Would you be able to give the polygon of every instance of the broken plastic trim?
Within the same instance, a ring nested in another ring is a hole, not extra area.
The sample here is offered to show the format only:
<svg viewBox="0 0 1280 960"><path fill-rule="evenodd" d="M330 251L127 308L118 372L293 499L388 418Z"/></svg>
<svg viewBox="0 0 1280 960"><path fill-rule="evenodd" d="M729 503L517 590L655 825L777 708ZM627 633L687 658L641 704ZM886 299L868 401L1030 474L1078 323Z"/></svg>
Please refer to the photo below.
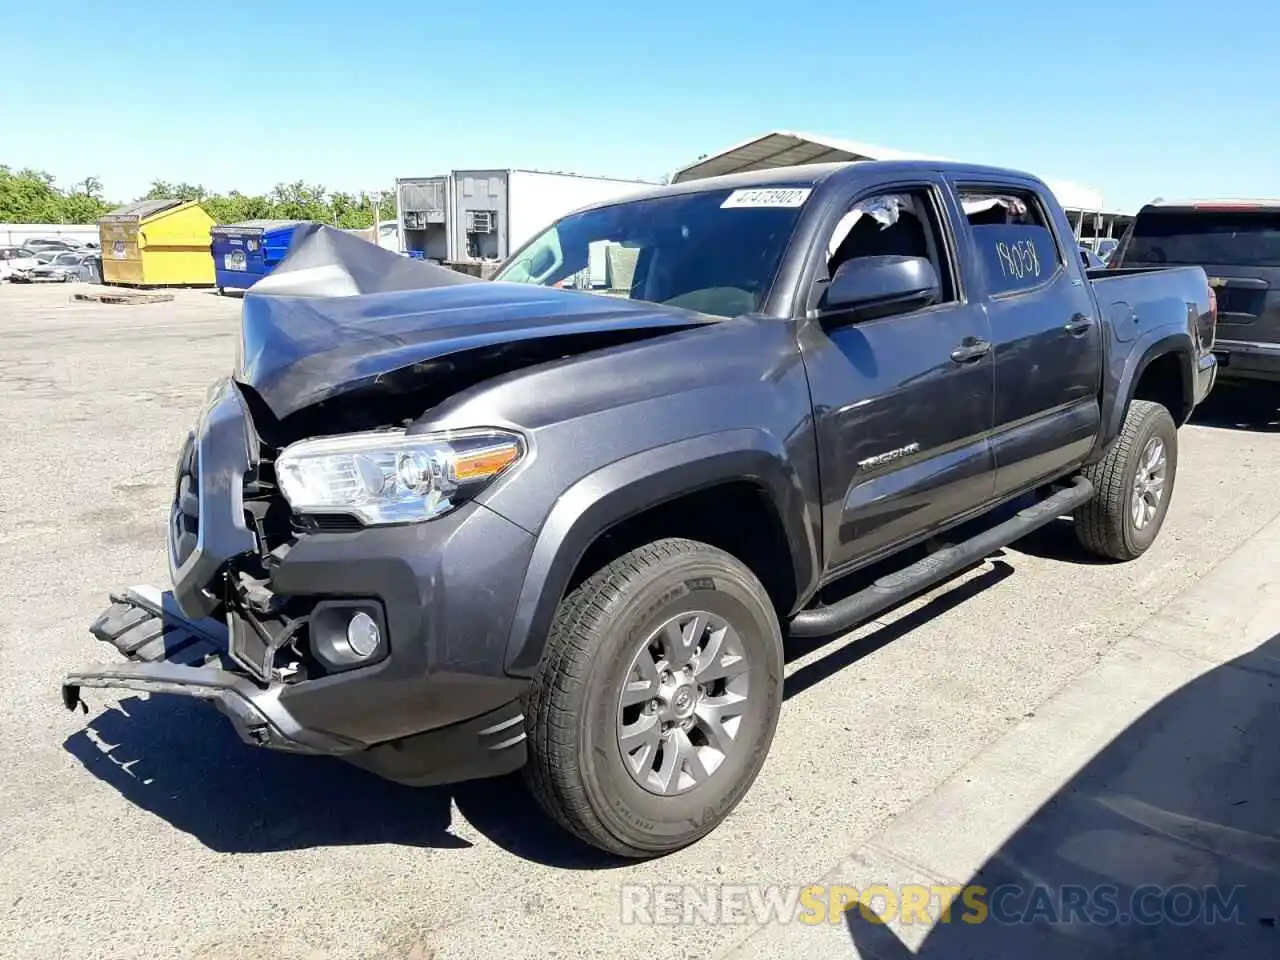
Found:
<svg viewBox="0 0 1280 960"><path fill-rule="evenodd" d="M172 594L142 585L112 596L112 604L91 627L92 633L130 659L126 662L108 665L92 665L71 672L63 678L62 700L70 711L84 706L80 691L85 687L124 689L210 700L231 720L241 738L248 743L293 752L341 756L367 748L368 744L301 725L280 699L287 685L275 682L262 687L249 676L207 664L227 652L226 626L208 618L193 620L180 612Z"/></svg>
<svg viewBox="0 0 1280 960"><path fill-rule="evenodd" d="M82 688L128 689L148 693L178 695L213 701L232 722L241 738L249 744L293 752L336 756L365 749L366 744L302 727L279 701L279 685L263 690L244 677L214 668L189 666L162 661L90 666L71 672L63 679L62 694L64 705L72 711L83 704L80 694Z"/></svg>

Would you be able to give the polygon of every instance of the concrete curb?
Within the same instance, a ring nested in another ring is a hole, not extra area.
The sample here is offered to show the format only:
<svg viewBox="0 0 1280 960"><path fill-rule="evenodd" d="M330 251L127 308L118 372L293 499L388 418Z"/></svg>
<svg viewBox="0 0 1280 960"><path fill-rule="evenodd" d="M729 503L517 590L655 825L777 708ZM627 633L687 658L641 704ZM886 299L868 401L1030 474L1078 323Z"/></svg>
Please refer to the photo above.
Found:
<svg viewBox="0 0 1280 960"><path fill-rule="evenodd" d="M872 885L963 885L1057 791L1151 707L1197 678L1256 649L1280 631L1280 517L1270 521L1180 597L1158 611L927 796L896 818L880 836L865 844L815 882L864 889ZM844 922L805 924L791 922L759 927L723 956L728 959L857 957ZM907 950L917 950L931 929L925 924L886 923ZM1280 677L1280 658L1260 655L1250 661L1249 669Z"/></svg>

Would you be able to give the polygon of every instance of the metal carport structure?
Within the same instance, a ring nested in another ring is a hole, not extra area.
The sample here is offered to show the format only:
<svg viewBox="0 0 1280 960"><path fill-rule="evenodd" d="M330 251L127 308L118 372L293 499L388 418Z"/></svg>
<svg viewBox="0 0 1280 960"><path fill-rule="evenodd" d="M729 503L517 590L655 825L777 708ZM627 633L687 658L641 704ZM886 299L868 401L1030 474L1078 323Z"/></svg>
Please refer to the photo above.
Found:
<svg viewBox="0 0 1280 960"><path fill-rule="evenodd" d="M775 130L703 157L673 173L671 182L681 182L738 172L786 166L831 162L889 160L916 160L954 162L951 158L899 150L836 137L783 130ZM1085 214L1098 214L1105 218L1115 218L1121 215L1105 210L1103 195L1092 188L1069 182L1045 178L1046 183L1066 210L1078 235L1082 232Z"/></svg>

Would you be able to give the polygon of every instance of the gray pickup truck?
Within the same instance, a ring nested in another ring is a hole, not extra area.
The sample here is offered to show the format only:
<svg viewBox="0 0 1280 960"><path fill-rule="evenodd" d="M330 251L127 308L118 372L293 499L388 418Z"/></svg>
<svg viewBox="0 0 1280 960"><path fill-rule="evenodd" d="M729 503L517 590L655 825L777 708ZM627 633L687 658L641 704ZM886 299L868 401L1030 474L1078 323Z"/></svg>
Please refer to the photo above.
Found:
<svg viewBox="0 0 1280 960"><path fill-rule="evenodd" d="M578 211L554 223L484 282L375 251L357 239L318 227L245 300L235 373L215 386L178 458L168 530L172 591L143 587L119 592L91 629L127 658L65 676L63 702L76 710L84 687L122 688L214 700L249 744L338 757L405 784L439 784L524 770L534 796L568 831L618 856L654 856L693 842L719 824L750 788L768 753L783 700L784 638L834 635L957 573L1039 526L1069 514L1086 548L1114 561L1139 557L1154 541L1170 503L1177 469L1178 429L1215 382L1213 298L1201 267L1085 272L1064 213L1040 179L1003 169L896 161L783 168L681 184Z"/></svg>

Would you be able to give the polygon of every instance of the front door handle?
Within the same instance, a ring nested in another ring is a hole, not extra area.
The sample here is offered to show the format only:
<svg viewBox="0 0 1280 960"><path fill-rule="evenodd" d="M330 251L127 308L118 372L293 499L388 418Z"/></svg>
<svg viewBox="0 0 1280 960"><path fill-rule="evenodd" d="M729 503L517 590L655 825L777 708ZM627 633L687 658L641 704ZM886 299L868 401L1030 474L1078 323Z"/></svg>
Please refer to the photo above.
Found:
<svg viewBox="0 0 1280 960"><path fill-rule="evenodd" d="M1094 323L1093 319L1085 315L1077 313L1064 325L1064 329L1070 336L1079 337L1085 335Z"/></svg>
<svg viewBox="0 0 1280 960"><path fill-rule="evenodd" d="M982 358L990 352L991 346L990 342L973 337L966 337L961 344L952 350L950 356L955 363L969 363Z"/></svg>

